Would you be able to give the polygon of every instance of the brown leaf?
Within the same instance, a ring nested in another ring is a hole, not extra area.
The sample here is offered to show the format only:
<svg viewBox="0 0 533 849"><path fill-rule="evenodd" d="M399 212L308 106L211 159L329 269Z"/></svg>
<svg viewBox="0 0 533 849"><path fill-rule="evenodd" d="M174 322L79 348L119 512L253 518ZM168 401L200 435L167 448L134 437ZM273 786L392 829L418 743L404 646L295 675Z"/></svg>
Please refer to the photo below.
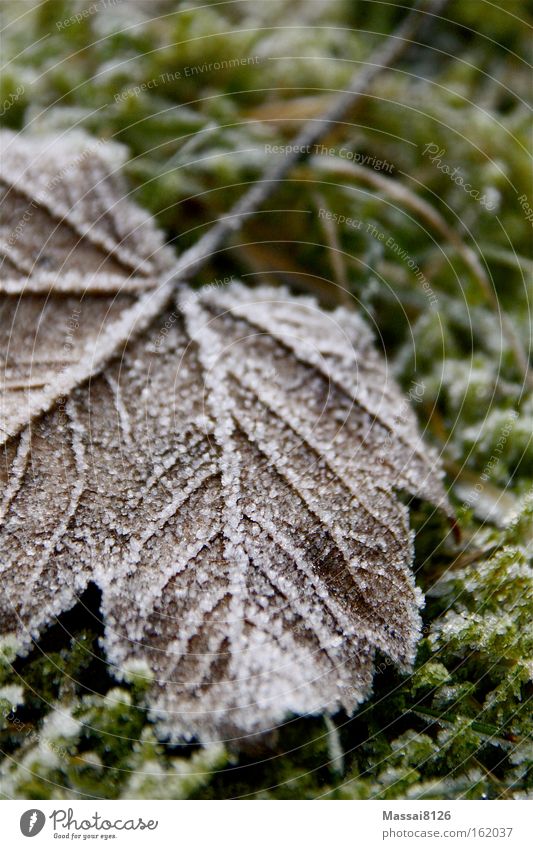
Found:
<svg viewBox="0 0 533 849"><path fill-rule="evenodd" d="M149 706L170 735L201 738L266 731L290 714L351 711L370 691L377 648L405 669L411 664L418 636L420 595L410 569L413 554L407 509L395 495L400 490L438 503L444 500L437 457L419 441L414 418L374 348L370 332L358 315L344 308L325 314L313 300L275 288L249 289L240 284L181 291L176 305L121 348L104 372L80 384L39 417L29 413L28 398L37 386L53 386L64 354L65 320L77 303L81 311L69 356L80 361L97 353L102 327L141 292L153 288L172 262L151 222L125 198L109 173L114 151L98 145L47 193L43 185L63 162L77 158L69 140L60 152L42 140L21 143L2 174L5 207L16 222L25 203L36 201L37 209L13 250L3 223L2 340L4 417L17 425L5 445L0 553L3 589L3 632L13 631L26 649L58 615L72 607L91 581L101 590L105 650L115 676L142 662L153 677ZM52 258L45 270L39 260L43 254Z"/></svg>
<svg viewBox="0 0 533 849"><path fill-rule="evenodd" d="M124 198L124 188L114 173L122 161L121 147L88 140L84 134L71 133L65 139L24 137L4 130L0 135L0 255L2 259L0 278L2 348L4 394L1 401L0 431L9 433L24 405L29 409L33 395L45 389L52 391L66 368L80 361L86 345L90 349L106 327L118 318L138 294L155 288L162 272L173 264L171 251L162 248L161 238L148 215Z"/></svg>

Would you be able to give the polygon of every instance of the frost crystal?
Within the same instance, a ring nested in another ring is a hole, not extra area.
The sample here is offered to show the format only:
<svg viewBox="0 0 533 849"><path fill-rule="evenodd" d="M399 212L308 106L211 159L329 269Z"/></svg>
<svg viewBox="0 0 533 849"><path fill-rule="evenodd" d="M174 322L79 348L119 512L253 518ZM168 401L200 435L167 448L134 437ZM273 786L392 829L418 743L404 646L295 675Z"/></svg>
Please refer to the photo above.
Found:
<svg viewBox="0 0 533 849"><path fill-rule="evenodd" d="M3 216L0 233L4 261L0 285L4 431L17 434L4 437L2 524L0 536L3 632L15 632L26 648L58 615L72 607L91 580L101 589L107 659L118 678L133 668L146 668L151 710L171 737L213 737L267 731L289 715L352 710L370 691L377 648L402 667L411 664L418 634L420 597L411 572L412 546L407 510L395 496L396 489L444 504L437 458L418 440L416 425L360 317L344 308L325 314L313 300L270 287L251 290L238 283L193 294L189 289L147 330L134 336L102 373L57 399L54 409L24 423L29 397L36 388L53 387L65 360L77 362L96 354L103 328L143 291L152 288L171 261L152 222L124 198L109 171L115 154L100 144L84 157L78 138L57 145L3 135ZM17 231L29 203L33 212Z"/></svg>

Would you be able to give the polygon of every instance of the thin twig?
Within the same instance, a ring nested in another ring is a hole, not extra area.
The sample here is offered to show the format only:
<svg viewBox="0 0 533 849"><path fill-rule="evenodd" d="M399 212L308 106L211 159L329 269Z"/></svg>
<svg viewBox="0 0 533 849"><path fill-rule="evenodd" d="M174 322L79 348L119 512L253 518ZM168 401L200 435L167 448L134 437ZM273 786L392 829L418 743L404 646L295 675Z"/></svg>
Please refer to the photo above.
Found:
<svg viewBox="0 0 533 849"><path fill-rule="evenodd" d="M338 97L322 116L307 121L301 130L291 142L291 151L269 166L262 177L239 199L224 217L217 222L204 237L182 255L175 272L175 281L182 281L184 272L190 277L204 266L205 262L242 226L246 217L257 211L276 189L279 182L284 179L294 166L311 155L313 147L326 135L332 125L342 121L366 95L371 85L383 70L391 67L406 52L423 22L424 14L440 15L448 0L430 0L430 2L419 2L395 31L387 37L366 62L363 71L358 71L352 78L347 90Z"/></svg>
<svg viewBox="0 0 533 849"><path fill-rule="evenodd" d="M33 396L28 405L27 414L18 418L0 439L2 445L18 433L36 417L49 410L63 397L67 397L74 388L96 376L112 358L121 352L127 343L145 329L172 301L180 284L192 278L243 224L247 218L258 210L297 163L307 158L332 125L342 120L366 95L370 87L382 71L392 66L406 52L427 16L439 16L448 0L422 0L406 17L400 26L384 40L368 59L363 70L354 75L348 87L321 116L306 123L291 143L291 152L269 165L264 174L196 244L182 254L175 266L157 291L145 294L115 322L101 334L97 351L87 348L78 365L65 370L52 386Z"/></svg>

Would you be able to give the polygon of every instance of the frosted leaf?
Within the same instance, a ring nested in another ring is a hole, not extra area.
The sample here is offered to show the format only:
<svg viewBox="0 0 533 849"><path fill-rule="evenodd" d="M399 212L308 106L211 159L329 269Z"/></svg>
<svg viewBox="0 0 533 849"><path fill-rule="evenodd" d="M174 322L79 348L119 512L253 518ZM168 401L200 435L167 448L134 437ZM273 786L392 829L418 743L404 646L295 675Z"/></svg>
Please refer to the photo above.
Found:
<svg viewBox="0 0 533 849"><path fill-rule="evenodd" d="M16 389L6 380L1 392L17 423L17 433L4 440L2 523L0 547L4 632L15 632L25 648L94 581L101 591L105 654L116 677L128 677L132 668L145 669L151 711L172 738L197 736L202 740L268 730L289 715L352 710L371 690L374 655L378 649L404 669L412 662L419 631L419 596L410 567L413 555L407 508L396 497L399 490L444 504L437 456L419 442L414 418L373 346L370 331L356 314L343 308L325 314L311 298L295 297L282 288L248 289L234 282L226 288L184 289L176 302L118 352L103 372L76 386L50 410L23 423L29 386ZM101 146L77 168L63 200L48 198L39 177L41 223L54 219L64 234L71 278L89 290L81 299L94 305L74 356L91 358L98 351L100 327L122 297L135 298L131 280L139 290L156 285L156 273L169 262L151 222L144 223L142 238L129 237L127 222L116 223L112 210L120 208L131 223L142 217L107 176L105 147ZM2 329L6 372L23 362L21 382L38 373L40 381L55 380L48 363L58 357L52 322L69 311L61 248L51 235L57 285L10 255L3 276ZM41 141L19 147L6 200L19 192L25 162L34 155L52 163ZM82 193L93 199L83 212L70 215ZM110 285L110 264L123 282ZM40 285L52 286L50 295L34 294ZM17 321L17 309L28 310L24 324Z"/></svg>
<svg viewBox="0 0 533 849"><path fill-rule="evenodd" d="M117 145L100 143L78 132L61 137L28 137L5 130L0 133L0 314L1 325L0 354L2 390L0 413L0 433L10 431L16 409L21 410L25 401L29 406L31 395L45 388L51 389L63 372L80 360L87 345L91 348L99 334L130 305L139 293L155 288L160 275L172 263L172 252L162 247L162 240L148 215L123 197L121 182L113 173L122 162L122 149Z"/></svg>

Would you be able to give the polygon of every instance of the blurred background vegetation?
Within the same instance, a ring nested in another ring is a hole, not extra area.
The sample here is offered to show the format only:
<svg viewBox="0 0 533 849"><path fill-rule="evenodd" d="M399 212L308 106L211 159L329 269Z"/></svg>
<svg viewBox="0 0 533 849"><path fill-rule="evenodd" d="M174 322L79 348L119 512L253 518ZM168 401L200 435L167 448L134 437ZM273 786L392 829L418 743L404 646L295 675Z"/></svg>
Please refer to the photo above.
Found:
<svg viewBox="0 0 533 849"><path fill-rule="evenodd" d="M312 156L283 181L269 202L193 282L195 286L232 275L250 283L282 282L296 291L312 292L326 308L343 302L363 312L405 392L421 386L416 408L424 436L441 450L462 537L452 536L445 520L418 503L412 505L418 580L427 597L424 632L414 674L402 677L379 659L374 696L353 716L292 718L267 742L245 752L221 746L167 746L147 717L140 682L118 686L109 675L99 648L98 596L90 590L75 610L61 619L26 659L17 658L14 645L3 645L0 675L1 794L21 798L226 798L522 798L532 794L533 586L528 550L532 515L532 401L524 373L531 338L532 256L531 87L532 3L508 0L503 8L483 0L450 1L441 19L433 19L398 67L382 74L345 123L332 127L324 142L331 151ZM77 129L126 146L126 176L136 200L154 214L178 252L194 243L271 161L270 145L287 145L305 121L316 120L412 4L363 0L235 0L206 3L169 0L1 0L2 68L0 79L0 120L4 126L40 133Z"/></svg>

